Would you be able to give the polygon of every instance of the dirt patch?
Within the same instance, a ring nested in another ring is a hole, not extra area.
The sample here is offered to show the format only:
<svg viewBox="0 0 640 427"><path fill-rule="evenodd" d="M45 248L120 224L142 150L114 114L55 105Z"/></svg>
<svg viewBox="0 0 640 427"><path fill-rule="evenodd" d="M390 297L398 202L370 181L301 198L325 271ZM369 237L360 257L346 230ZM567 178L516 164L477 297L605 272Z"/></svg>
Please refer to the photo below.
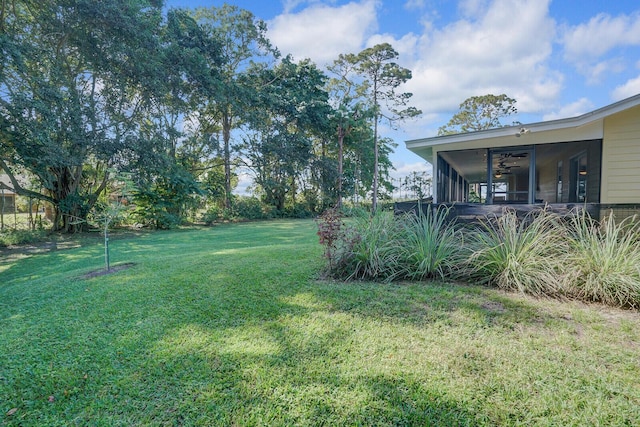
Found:
<svg viewBox="0 0 640 427"><path fill-rule="evenodd" d="M480 305L482 309L495 313L501 314L506 312L506 310L504 306L500 302L494 301L487 301Z"/></svg>
<svg viewBox="0 0 640 427"><path fill-rule="evenodd" d="M113 266L111 266L109 270L103 269L95 270L87 273L81 276L81 278L86 279L112 274L121 271L125 270L135 265L135 263L123 263L125 264L120 264Z"/></svg>

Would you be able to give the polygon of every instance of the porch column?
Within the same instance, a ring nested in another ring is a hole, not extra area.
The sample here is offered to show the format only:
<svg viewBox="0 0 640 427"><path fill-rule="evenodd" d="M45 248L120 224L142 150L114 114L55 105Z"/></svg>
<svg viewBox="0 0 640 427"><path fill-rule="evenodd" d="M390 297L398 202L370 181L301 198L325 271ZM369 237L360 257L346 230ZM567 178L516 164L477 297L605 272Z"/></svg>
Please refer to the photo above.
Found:
<svg viewBox="0 0 640 427"><path fill-rule="evenodd" d="M487 187L485 204L493 204L493 194L492 190L493 184L492 155L492 150L487 148Z"/></svg>
<svg viewBox="0 0 640 427"><path fill-rule="evenodd" d="M536 194L536 187L537 189L536 180L536 172L535 168L536 164L536 149L535 145L533 145L530 152L529 175L529 187L528 204L535 204Z"/></svg>

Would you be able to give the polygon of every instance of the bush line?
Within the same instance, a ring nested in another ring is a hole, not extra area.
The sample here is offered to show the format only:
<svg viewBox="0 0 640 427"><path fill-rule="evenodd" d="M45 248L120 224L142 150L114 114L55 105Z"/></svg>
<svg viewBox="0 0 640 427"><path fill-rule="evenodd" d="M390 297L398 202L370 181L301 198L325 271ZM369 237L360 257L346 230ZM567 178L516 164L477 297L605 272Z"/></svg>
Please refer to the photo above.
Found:
<svg viewBox="0 0 640 427"><path fill-rule="evenodd" d="M357 279L382 281L440 279L462 280L538 296L569 298L627 308L640 308L640 224L634 216L617 222L612 214L597 222L584 211L574 211L566 216L560 216L545 209L532 212L520 219L513 210L505 208L501 215L489 216L472 225L464 225L451 218L449 208L443 206L428 210L422 215L409 214L397 215L387 211L379 211L374 215L362 213L348 219L332 208L317 219L320 241L325 247L326 275L337 279L352 280Z"/></svg>

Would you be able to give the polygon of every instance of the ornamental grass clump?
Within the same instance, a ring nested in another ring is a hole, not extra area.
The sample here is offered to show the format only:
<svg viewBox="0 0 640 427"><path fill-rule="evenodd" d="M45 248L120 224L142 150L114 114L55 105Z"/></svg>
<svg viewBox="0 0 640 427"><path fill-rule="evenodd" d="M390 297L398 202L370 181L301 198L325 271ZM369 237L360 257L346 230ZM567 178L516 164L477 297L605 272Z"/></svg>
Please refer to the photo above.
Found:
<svg viewBox="0 0 640 427"><path fill-rule="evenodd" d="M640 307L640 223L635 216L616 222L613 215L608 215L600 222L593 220L585 212L573 214L568 224L570 249L566 254L565 258L568 271L566 276L567 290L570 295L582 300L598 302L623 307Z"/></svg>
<svg viewBox="0 0 640 427"><path fill-rule="evenodd" d="M556 296L562 293L562 281L559 276L562 267L559 255L565 253L566 243L564 228L557 216L546 210L535 211L520 219L514 211L505 209L501 215L487 218L481 222L479 229L470 233L468 239L470 254L467 264L467 274L472 280L504 289L517 291L538 296Z"/></svg>
<svg viewBox="0 0 640 427"><path fill-rule="evenodd" d="M449 220L450 208L440 206L434 210L429 205L420 216L412 213L404 216L401 221L401 238L403 243L399 247L399 269L395 275L414 280L421 280L429 278L446 278L455 275L464 258L463 249L463 235L455 220Z"/></svg>
<svg viewBox="0 0 640 427"><path fill-rule="evenodd" d="M398 260L399 248L402 244L400 239L399 226L392 212L384 211L378 211L372 215L366 214L357 216L353 219L352 224L348 231L344 236L346 243L343 247L348 248L348 252L343 259L341 275L347 279L357 279L390 280L394 278L398 268Z"/></svg>

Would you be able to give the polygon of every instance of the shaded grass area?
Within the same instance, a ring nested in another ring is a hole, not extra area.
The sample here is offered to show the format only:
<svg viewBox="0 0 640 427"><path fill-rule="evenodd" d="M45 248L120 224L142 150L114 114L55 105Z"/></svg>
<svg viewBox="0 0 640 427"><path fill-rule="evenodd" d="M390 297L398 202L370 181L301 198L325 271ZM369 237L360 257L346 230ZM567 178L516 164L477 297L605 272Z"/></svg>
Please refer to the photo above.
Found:
<svg viewBox="0 0 640 427"><path fill-rule="evenodd" d="M276 221L222 226L208 229L156 233L112 243L113 265L132 262L136 265L111 275L82 280L83 275L102 266L102 246L95 244L18 259L0 259L0 422L4 425L593 425L640 425L640 316L637 312L530 298L475 286L437 282L388 284L327 282L316 279L323 263L313 221Z"/></svg>

